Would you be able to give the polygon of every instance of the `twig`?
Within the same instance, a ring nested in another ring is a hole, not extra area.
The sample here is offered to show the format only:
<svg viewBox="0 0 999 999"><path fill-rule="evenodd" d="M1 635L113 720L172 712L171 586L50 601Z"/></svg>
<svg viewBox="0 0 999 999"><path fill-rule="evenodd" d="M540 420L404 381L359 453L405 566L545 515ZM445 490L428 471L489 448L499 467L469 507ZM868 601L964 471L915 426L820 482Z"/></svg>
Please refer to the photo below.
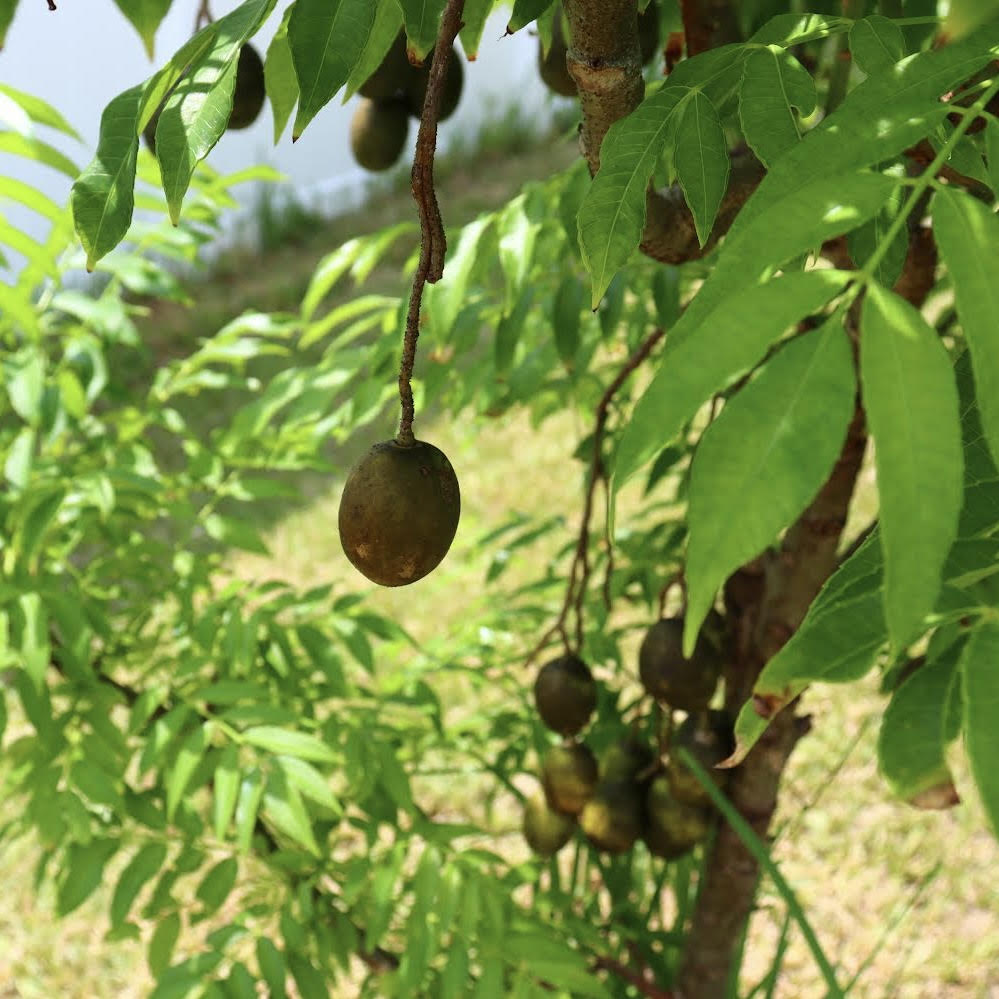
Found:
<svg viewBox="0 0 999 999"><path fill-rule="evenodd" d="M676 999L676 994L671 990L660 988L645 975L633 970L615 959L608 957L597 957L593 963L594 970L604 970L608 971L637 990L639 994L649 999Z"/></svg>
<svg viewBox="0 0 999 999"><path fill-rule="evenodd" d="M415 440L412 428L415 415L411 382L415 361L423 293L426 283L435 283L442 277L446 250L446 238L434 186L433 171L440 104L453 44L462 24L461 17L465 0L448 0L435 47L417 139L411 175L412 192L417 205L421 228L421 249L410 298L398 384L402 411L396 441L405 446L412 446Z"/></svg>
<svg viewBox="0 0 999 999"><path fill-rule="evenodd" d="M201 0L195 15L194 30L194 34L204 26L212 23L214 18L210 9L209 0Z"/></svg>
<svg viewBox="0 0 999 999"><path fill-rule="evenodd" d="M56 11L57 9L56 3L52 0L47 0L48 11Z"/></svg>
<svg viewBox="0 0 999 999"><path fill-rule="evenodd" d="M596 409L593 436L593 453L589 480L584 498L580 527L563 605L556 623L549 628L527 658L524 666L528 666L556 632L560 633L569 649L565 626L570 608L575 608L576 620L575 651L579 650L583 643L583 606L590 570L588 553L590 525L596 484L605 478L602 456L602 441L609 408L613 398L633 371L642 364L665 334L664 329L656 328L632 353L605 391Z"/></svg>

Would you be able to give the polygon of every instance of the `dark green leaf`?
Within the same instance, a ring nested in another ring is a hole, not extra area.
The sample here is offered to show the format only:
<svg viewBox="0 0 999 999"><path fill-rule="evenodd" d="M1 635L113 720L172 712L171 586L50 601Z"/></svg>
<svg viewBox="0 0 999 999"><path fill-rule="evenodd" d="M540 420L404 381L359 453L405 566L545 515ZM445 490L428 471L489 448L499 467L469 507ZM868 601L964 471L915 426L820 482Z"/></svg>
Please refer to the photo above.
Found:
<svg viewBox="0 0 999 999"><path fill-rule="evenodd" d="M281 951L267 937L259 937L256 943L256 956L260 975L266 982L270 991L271 999L282 999L286 994L285 986L286 972L284 957Z"/></svg>
<svg viewBox="0 0 999 999"><path fill-rule="evenodd" d="M881 536L885 552L885 613L894 649L901 650L914 636L927 613L932 609L940 588L942 565L955 538L962 501L963 464L958 399L951 361L935 332L910 303L872 283L868 287L862 315L861 366L865 410L874 440L880 511Z"/></svg>
<svg viewBox="0 0 999 999"><path fill-rule="evenodd" d="M957 308L972 360L977 402L985 435L994 460L999 461L999 263L999 222L991 209L970 196L948 189L937 192L933 202L933 227L939 248L952 277Z"/></svg>
<svg viewBox="0 0 999 999"><path fill-rule="evenodd" d="M0 50L2 50L5 42L7 32L15 14L18 0L0 0Z"/></svg>
<svg viewBox="0 0 999 999"><path fill-rule="evenodd" d="M688 206L692 212L699 241L702 248L707 242L727 187L730 163L726 139L717 111L709 98L700 91L694 91L682 102L674 139L675 147L673 155L676 172Z"/></svg>
<svg viewBox="0 0 999 999"><path fill-rule="evenodd" d="M95 839L88 843L71 843L67 849L63 862L60 879L57 890L56 911L60 917L65 916L80 906L101 883L105 864L116 851L118 846L117 840Z"/></svg>
<svg viewBox="0 0 999 999"><path fill-rule="evenodd" d="M113 927L124 923L137 896L141 890L162 868L167 856L167 848L163 843L153 842L147 844L140 849L121 872L117 882L110 906L110 917Z"/></svg>
<svg viewBox="0 0 999 999"><path fill-rule="evenodd" d="M265 60L265 89L271 106L274 124L274 142L277 143L286 126L298 98L298 83L288 39L288 21L293 7L289 7L286 11L279 27L268 47Z"/></svg>
<svg viewBox="0 0 999 999"><path fill-rule="evenodd" d="M183 742L180 747L166 783L166 801L168 818L172 820L206 748L205 728L199 723Z"/></svg>
<svg viewBox="0 0 999 999"><path fill-rule="evenodd" d="M147 55L151 60L154 56L154 38L158 27L171 5L171 0L115 0L116 5L130 22L138 33L144 44Z"/></svg>
<svg viewBox="0 0 999 999"><path fill-rule="evenodd" d="M325 979L314 966L305 956L295 953L289 953L288 962L290 970L302 999L327 999L329 992Z"/></svg>
<svg viewBox="0 0 999 999"><path fill-rule="evenodd" d="M348 77L343 98L344 104L361 87L378 68L391 48L402 27L402 14L397 0L377 0L373 24L368 34L363 48Z"/></svg>
<svg viewBox="0 0 999 999"><path fill-rule="evenodd" d="M507 34L512 34L534 21L546 11L553 4L554 0L515 0L509 22L507 26Z"/></svg>
<svg viewBox="0 0 999 999"><path fill-rule="evenodd" d="M892 21L880 15L872 15L856 22L850 30L849 41L852 57L859 68L869 76L889 69L905 55L905 44L901 29Z"/></svg>
<svg viewBox="0 0 999 999"><path fill-rule="evenodd" d="M438 34L442 12L445 6L446 0L397 0L402 9L411 61L414 57L419 60L423 60L434 46Z"/></svg>
<svg viewBox="0 0 999 999"><path fill-rule="evenodd" d="M825 481L839 454L854 408L855 384L853 354L839 314L819 328L795 338L766 363L759 374L733 397L701 438L692 464L689 491L689 533L686 566L688 608L685 617L685 645L692 646L720 585L734 570L760 553L807 505Z"/></svg>
<svg viewBox="0 0 999 999"><path fill-rule="evenodd" d="M734 378L760 361L767 348L790 326L823 306L850 281L849 273L825 270L785 275L713 302L702 314L691 304L671 331L653 379L636 406L621 438L614 465L615 491L667 445L702 404Z"/></svg>
<svg viewBox="0 0 999 999"><path fill-rule="evenodd" d="M204 909L201 915L203 917L215 912L227 899L235 885L238 873L238 863L236 857L227 857L219 862L206 873L196 892L196 898L203 903Z"/></svg>

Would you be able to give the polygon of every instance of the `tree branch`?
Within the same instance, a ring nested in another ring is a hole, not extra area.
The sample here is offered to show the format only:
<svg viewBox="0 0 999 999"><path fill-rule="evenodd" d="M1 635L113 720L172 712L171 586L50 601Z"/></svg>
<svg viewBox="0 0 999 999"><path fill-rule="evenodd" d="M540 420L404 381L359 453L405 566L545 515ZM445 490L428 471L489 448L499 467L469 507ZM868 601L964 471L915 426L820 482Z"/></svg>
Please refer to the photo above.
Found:
<svg viewBox="0 0 999 999"><path fill-rule="evenodd" d="M680 0L687 53L689 57L725 44L735 42L741 39L737 21L731 0Z"/></svg>

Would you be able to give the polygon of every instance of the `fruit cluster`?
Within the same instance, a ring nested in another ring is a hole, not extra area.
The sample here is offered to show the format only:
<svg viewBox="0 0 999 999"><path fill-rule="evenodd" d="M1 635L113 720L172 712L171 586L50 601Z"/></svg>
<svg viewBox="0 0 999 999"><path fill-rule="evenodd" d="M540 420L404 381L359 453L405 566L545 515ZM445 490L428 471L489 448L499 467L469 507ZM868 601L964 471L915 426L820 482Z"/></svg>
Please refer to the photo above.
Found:
<svg viewBox="0 0 999 999"><path fill-rule="evenodd" d="M408 59L405 33L400 33L378 67L358 90L362 98L351 120L350 131L351 148L356 162L368 171L384 171L393 166L399 159L406 144L410 117L420 119L429 80L430 58L419 67L413 66ZM453 47L450 54L438 120L443 121L453 114L459 103L463 87L463 71L461 59Z"/></svg>
<svg viewBox="0 0 999 999"><path fill-rule="evenodd" d="M579 735L589 722L597 704L597 685L588 666L570 652L543 665L534 685L535 704L542 722L565 740L544 753L540 774L543 791L526 801L522 831L533 852L549 858L569 842L577 826L591 845L606 853L626 853L640 838L652 854L669 859L680 857L706 838L713 820L710 796L680 753L686 749L723 789L730 771L714 769L734 751L732 724L724 712L708 708L720 678L722 654L721 615L710 614L690 659L682 655L683 618L664 618L652 626L645 635L639 655L639 674L647 693L666 707L686 710L687 716L670 739L665 758L633 733L611 744L598 760Z"/></svg>
<svg viewBox="0 0 999 999"><path fill-rule="evenodd" d="M560 96L574 97L578 94L576 84L568 69L566 60L568 45L562 9L559 3L554 18L552 39L547 54L539 38L538 59L538 69L540 77L549 90ZM659 50L660 18L657 0L651 0L645 10L638 15L638 30L642 64L647 65Z"/></svg>

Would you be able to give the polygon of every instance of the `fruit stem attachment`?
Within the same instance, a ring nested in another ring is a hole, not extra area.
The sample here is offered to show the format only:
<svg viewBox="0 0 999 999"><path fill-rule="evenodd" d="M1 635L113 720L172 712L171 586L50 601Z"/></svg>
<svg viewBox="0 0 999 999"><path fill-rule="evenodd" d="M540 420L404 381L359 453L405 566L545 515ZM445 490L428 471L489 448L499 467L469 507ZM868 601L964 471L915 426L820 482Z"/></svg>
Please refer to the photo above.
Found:
<svg viewBox="0 0 999 999"><path fill-rule="evenodd" d="M425 99L417 137L411 176L411 189L417 205L421 229L421 249L410 298L398 381L401 409L399 429L396 440L399 445L409 447L416 443L412 428L415 414L411 382L415 361L423 293L426 283L436 283L443 273L446 244L445 233L434 186L433 170L440 105L453 44L462 24L463 0L448 0L442 19L433 55Z"/></svg>

